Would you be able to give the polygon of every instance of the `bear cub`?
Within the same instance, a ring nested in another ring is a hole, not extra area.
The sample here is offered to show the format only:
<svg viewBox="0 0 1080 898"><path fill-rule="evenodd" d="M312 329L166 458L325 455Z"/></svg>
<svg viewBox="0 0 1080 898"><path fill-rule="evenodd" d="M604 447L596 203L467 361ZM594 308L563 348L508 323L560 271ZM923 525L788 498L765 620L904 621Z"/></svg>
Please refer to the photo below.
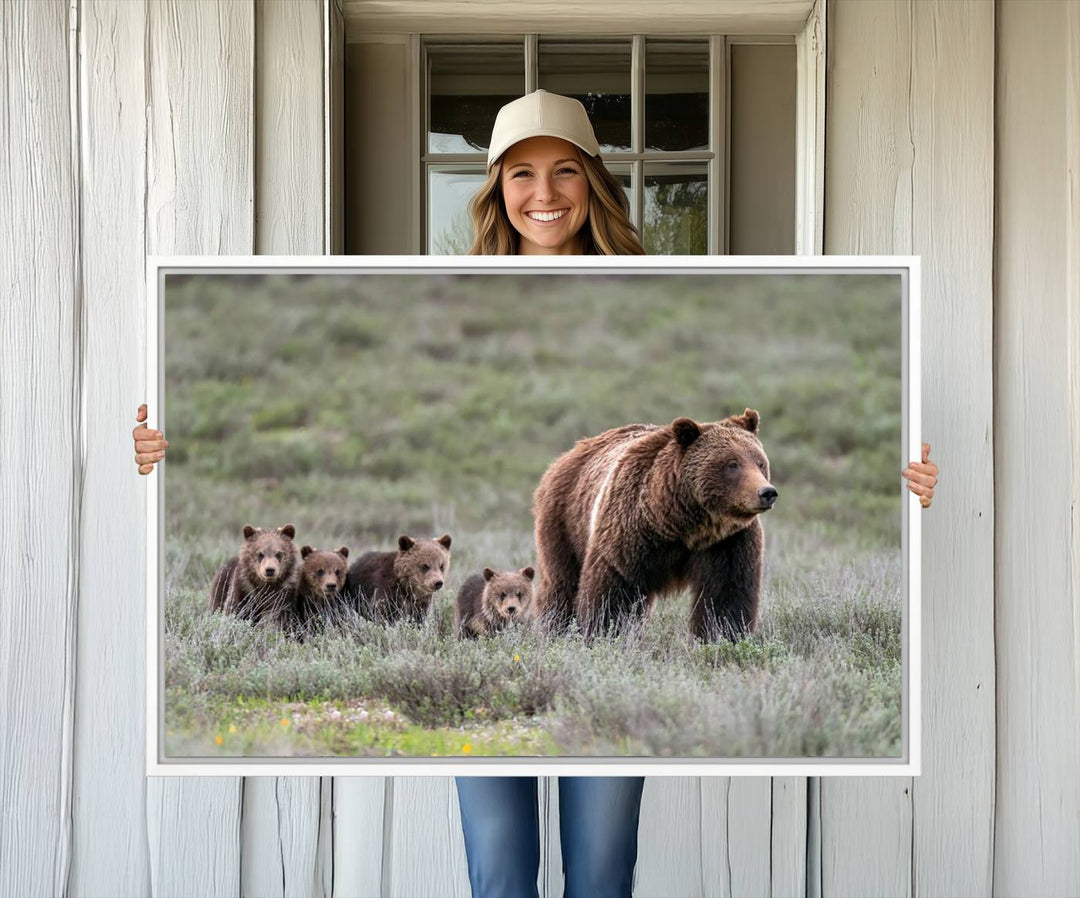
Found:
<svg viewBox="0 0 1080 898"><path fill-rule="evenodd" d="M482 574L473 574L467 579L458 592L455 611L455 631L459 638L487 636L499 631L513 621L529 621L532 617L534 567L529 566L518 570L496 572L490 568L485 568Z"/></svg>
<svg viewBox="0 0 1080 898"><path fill-rule="evenodd" d="M209 607L211 611L220 610L257 623L264 622L282 627L291 612L292 603L300 581L302 564L301 553L293 541L295 534L294 524L287 524L276 529L266 530L247 525L243 528L244 541L237 555L229 559L216 573L210 588Z"/></svg>
<svg viewBox="0 0 1080 898"><path fill-rule="evenodd" d="M416 540L406 535L399 536L397 552L368 552L355 561L349 569L346 584L346 594L352 607L366 618L385 623L393 623L404 618L420 624L426 618L434 593L443 587L450 563L451 535L444 534L437 539Z"/></svg>
<svg viewBox="0 0 1080 898"><path fill-rule="evenodd" d="M321 550L305 545L300 550L303 561L301 577L295 603L295 618L292 628L298 637L312 632L321 621L332 621L339 616L345 605L344 590L348 569L348 548L343 546L335 551Z"/></svg>

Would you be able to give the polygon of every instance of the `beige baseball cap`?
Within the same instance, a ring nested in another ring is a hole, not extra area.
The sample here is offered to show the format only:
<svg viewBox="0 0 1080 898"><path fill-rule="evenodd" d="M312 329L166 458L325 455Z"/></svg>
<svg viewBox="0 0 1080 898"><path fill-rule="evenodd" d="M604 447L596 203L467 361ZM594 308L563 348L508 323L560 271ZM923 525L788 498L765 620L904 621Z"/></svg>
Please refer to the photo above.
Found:
<svg viewBox="0 0 1080 898"><path fill-rule="evenodd" d="M591 156L599 154L599 146L584 106L575 99L540 89L504 105L499 111L493 127L487 161L489 169L507 149L524 139L536 136L551 136L569 141Z"/></svg>

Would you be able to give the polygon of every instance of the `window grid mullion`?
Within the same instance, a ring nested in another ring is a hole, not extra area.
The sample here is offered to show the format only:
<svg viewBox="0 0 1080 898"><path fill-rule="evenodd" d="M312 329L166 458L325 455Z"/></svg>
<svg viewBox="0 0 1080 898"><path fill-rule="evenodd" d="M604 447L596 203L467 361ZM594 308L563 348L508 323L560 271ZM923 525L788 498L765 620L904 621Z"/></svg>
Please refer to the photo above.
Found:
<svg viewBox="0 0 1080 898"><path fill-rule="evenodd" d="M709 145L713 153L708 168L707 194L708 198L708 240L707 253L714 255L727 254L727 218L725 210L727 203L727 165L726 128L727 104L726 100L727 68L724 36L711 36L709 40Z"/></svg>
<svg viewBox="0 0 1080 898"><path fill-rule="evenodd" d="M538 34L525 34L524 45L525 75L525 94L533 93L538 87Z"/></svg>
<svg viewBox="0 0 1080 898"><path fill-rule="evenodd" d="M644 164L640 156L644 146L644 129L645 99L644 95L645 77L644 65L645 43L645 35L635 34L632 39L631 70L631 150L638 156L632 164L632 193L634 200L632 212L632 221L637 227L644 243L643 211L644 207Z"/></svg>

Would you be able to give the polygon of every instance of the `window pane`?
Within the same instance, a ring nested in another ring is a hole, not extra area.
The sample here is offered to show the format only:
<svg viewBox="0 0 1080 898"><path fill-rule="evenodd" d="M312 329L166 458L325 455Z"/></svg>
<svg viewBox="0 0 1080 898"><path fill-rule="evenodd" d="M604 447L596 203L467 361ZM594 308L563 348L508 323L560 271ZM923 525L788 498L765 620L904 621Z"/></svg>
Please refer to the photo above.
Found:
<svg viewBox="0 0 1080 898"><path fill-rule="evenodd" d="M661 42L647 41L645 67L645 151L709 150L709 64L708 45L707 41Z"/></svg>
<svg viewBox="0 0 1080 898"><path fill-rule="evenodd" d="M538 86L542 89L576 98L583 104L593 125L602 153L631 149L631 42L621 40L617 42L574 43L565 41L539 41Z"/></svg>
<svg viewBox="0 0 1080 898"><path fill-rule="evenodd" d="M660 255L681 254L706 254L708 234L707 175L705 163L649 163L644 166L644 245L647 253Z"/></svg>
<svg viewBox="0 0 1080 898"><path fill-rule="evenodd" d="M428 169L428 253L436 255L463 255L467 253L473 239L472 226L467 210L468 201L484 182L486 177L485 168L481 166L442 167Z"/></svg>
<svg viewBox="0 0 1080 898"><path fill-rule="evenodd" d="M523 95L525 88L523 43L444 46L428 46L429 126L427 145L428 153L453 153L486 152L495 118L500 107L511 100Z"/></svg>
<svg viewBox="0 0 1080 898"><path fill-rule="evenodd" d="M630 164L612 164L605 162L605 166L622 186L629 203L631 212L634 207L634 199L632 183L632 170Z"/></svg>

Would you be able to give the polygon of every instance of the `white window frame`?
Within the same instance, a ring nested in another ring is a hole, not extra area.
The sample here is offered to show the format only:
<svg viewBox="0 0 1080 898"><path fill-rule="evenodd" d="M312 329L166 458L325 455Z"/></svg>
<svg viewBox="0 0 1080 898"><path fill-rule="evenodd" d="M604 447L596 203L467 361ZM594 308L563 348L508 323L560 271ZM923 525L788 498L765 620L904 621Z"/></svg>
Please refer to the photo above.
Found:
<svg viewBox="0 0 1080 898"><path fill-rule="evenodd" d="M798 29L783 29L765 36L728 33L709 37L710 120L709 124L710 144L716 151L652 154L641 152L643 137L643 102L632 102L632 153L612 155L611 162L631 162L634 205L631 218L640 226L644 206L643 173L645 161L707 161L709 216L708 254L727 255L729 154L730 46L741 43L796 44L796 255L814 255L823 253L825 98L825 0L815 0L809 14ZM526 93L537 88L538 36L562 37L557 32L544 29L532 33L502 32L493 21L492 31L484 34L410 34L410 157L413 161L409 209L410 252L423 255L428 243L426 163L475 163L475 156L427 153L426 41L462 43L524 41ZM687 33L649 31L632 35L632 96L643 98L645 37L678 39ZM595 37L614 36L595 30ZM731 19L724 21L730 32Z"/></svg>

